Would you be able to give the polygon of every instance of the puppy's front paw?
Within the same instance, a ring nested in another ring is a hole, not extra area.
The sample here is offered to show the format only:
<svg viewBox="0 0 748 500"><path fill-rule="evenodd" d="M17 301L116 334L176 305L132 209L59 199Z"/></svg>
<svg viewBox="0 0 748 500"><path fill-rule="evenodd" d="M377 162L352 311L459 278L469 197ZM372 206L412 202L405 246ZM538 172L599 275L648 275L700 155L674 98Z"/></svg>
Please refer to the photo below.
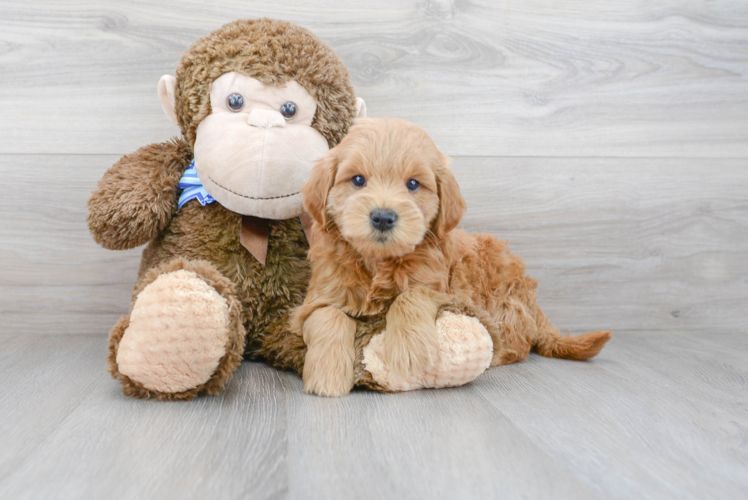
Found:
<svg viewBox="0 0 748 500"><path fill-rule="evenodd" d="M310 349L307 353L302 376L304 384L304 391L309 394L328 397L339 397L347 395L353 387L354 381L353 360L348 356L331 356L330 353L321 352L317 349Z"/></svg>
<svg viewBox="0 0 748 500"><path fill-rule="evenodd" d="M347 365L339 364L335 366L329 363L318 363L313 360L309 362L309 354L307 354L307 359L304 365L304 373L302 377L304 381L304 392L318 396L324 396L330 398L338 398L347 394L353 389L353 363L348 363Z"/></svg>
<svg viewBox="0 0 748 500"><path fill-rule="evenodd" d="M354 339L356 326L354 321L339 310L332 307L326 307L317 310L309 316L303 326L303 337L307 347L302 376L306 393L329 397L339 397L348 394L354 385L354 364L355 358Z"/></svg>
<svg viewBox="0 0 748 500"><path fill-rule="evenodd" d="M382 334L381 354L383 362L395 373L404 378L421 375L436 362L438 347L438 338L435 325L431 323L398 328L397 331L386 329Z"/></svg>
<svg viewBox="0 0 748 500"><path fill-rule="evenodd" d="M405 378L396 375L384 359L383 350L384 334L374 336L364 350L364 365L375 381L387 390L396 391L405 391L426 388L454 387L463 385L475 379L489 367L493 352L493 341L488 331L476 318L460 314L446 312L435 322L438 340L436 362L422 374Z"/></svg>

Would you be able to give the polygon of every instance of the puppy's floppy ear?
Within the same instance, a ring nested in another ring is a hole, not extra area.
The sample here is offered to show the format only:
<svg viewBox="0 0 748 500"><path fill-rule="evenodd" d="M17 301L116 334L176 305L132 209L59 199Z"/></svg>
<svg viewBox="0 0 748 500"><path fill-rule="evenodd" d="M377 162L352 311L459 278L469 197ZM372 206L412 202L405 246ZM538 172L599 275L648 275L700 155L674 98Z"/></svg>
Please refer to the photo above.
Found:
<svg viewBox="0 0 748 500"><path fill-rule="evenodd" d="M442 237L458 225L466 209L466 203L460 192L459 186L450 168L451 159L447 155L442 155L442 164L436 169L437 187L440 203L439 213L436 222L436 236Z"/></svg>
<svg viewBox="0 0 748 500"><path fill-rule="evenodd" d="M337 172L337 153L336 148L332 148L325 156L318 160L312 170L310 179L301 189L305 209L310 216L325 229L327 222L326 206L329 192L334 182L335 176Z"/></svg>

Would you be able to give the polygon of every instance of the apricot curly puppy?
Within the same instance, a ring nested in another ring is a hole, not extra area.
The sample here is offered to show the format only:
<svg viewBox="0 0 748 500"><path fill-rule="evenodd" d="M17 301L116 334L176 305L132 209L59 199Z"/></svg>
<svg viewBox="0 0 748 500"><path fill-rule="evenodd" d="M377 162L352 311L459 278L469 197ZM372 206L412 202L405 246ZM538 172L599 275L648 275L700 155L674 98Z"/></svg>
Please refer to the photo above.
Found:
<svg viewBox="0 0 748 500"><path fill-rule="evenodd" d="M304 304L296 311L295 322L308 347L303 375L306 391L327 396L343 395L351 390L356 325L353 319L386 311L387 326L382 334L383 357L394 370L404 376L425 370L433 361L437 344L434 321L440 294L449 294L477 309L486 311L501 337L494 340L493 366L524 360L532 348L543 356L585 360L597 355L611 336L611 331L598 331L574 337L562 336L536 304L536 281L526 275L523 260L511 254L504 243L487 234L469 234L456 229L466 205L449 166L450 159L439 151L429 136L421 128L399 119L365 119L353 126L344 140L319 161L302 191L306 209L313 219L313 242L309 255L314 270Z"/></svg>

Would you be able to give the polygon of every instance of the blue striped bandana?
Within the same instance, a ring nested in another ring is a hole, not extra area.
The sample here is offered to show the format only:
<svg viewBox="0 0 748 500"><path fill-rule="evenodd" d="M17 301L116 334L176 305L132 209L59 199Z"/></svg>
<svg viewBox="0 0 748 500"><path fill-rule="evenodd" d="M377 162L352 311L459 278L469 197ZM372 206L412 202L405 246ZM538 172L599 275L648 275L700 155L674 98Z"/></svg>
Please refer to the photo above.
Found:
<svg viewBox="0 0 748 500"><path fill-rule="evenodd" d="M198 200L202 206L215 202L215 199L207 193L197 175L194 158L189 166L185 171L178 184L178 188L183 190L178 201L178 211L186 203L194 199Z"/></svg>

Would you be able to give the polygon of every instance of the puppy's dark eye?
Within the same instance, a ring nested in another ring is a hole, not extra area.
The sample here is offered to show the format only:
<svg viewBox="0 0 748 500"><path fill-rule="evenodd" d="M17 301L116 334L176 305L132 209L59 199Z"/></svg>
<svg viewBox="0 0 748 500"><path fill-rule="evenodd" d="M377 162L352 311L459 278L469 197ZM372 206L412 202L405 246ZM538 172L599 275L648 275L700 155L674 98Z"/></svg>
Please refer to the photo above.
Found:
<svg viewBox="0 0 748 500"><path fill-rule="evenodd" d="M280 113L287 119L291 119L296 115L297 111L297 107L295 103L291 101L289 101L280 106Z"/></svg>
<svg viewBox="0 0 748 500"><path fill-rule="evenodd" d="M406 182L406 186L409 191L414 192L418 190L420 186L420 184L417 180L413 179L411 179Z"/></svg>
<svg viewBox="0 0 748 500"><path fill-rule="evenodd" d="M363 176L359 175L355 175L351 180L352 185L357 188L361 188L365 186L366 184L366 180Z"/></svg>
<svg viewBox="0 0 748 500"><path fill-rule="evenodd" d="M227 98L227 105L230 110L234 112L239 112L244 106L244 100L242 95L238 93L231 93Z"/></svg>

